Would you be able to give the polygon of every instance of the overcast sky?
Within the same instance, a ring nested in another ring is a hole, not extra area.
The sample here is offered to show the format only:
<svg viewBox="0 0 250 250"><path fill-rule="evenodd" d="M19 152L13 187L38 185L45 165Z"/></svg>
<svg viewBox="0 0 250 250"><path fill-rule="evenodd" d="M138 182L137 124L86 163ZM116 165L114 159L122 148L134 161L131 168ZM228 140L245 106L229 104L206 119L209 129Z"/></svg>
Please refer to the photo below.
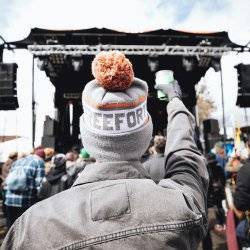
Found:
<svg viewBox="0 0 250 250"><path fill-rule="evenodd" d="M249 25L250 17L249 13L250 9L250 5L248 0L150 0L128 0L124 1L116 0L92 0L90 1L83 0L0 0L0 32L8 41L25 37L29 32L31 27L35 27L59 29L65 29L93 27L106 27L124 30L137 31L148 30L158 28L169 28L205 31L217 31L224 30L229 31L230 37L236 42L240 42L245 43L249 41L250 26Z"/></svg>
<svg viewBox="0 0 250 250"><path fill-rule="evenodd" d="M250 7L249 0L128 0L124 1L116 0L88 0L0 0L0 34L8 41L21 40L29 34L31 28L36 27L50 29L80 29L92 27L103 27L127 31L145 31L162 28L168 28L192 31L228 31L230 39L234 42L243 45L250 41ZM4 62L17 62L19 66L18 71L18 90L20 107L17 112L8 112L0 111L0 134L17 134L23 136L29 146L31 135L31 62L32 58L29 52L25 51L4 52ZM240 62L250 63L250 58L249 54L237 56L232 54L224 57L223 62L223 75L225 90L225 99L227 111L227 120L232 122L229 126L235 123L235 118L241 125L245 122L242 115L243 110L238 110L235 105L237 90L237 76L233 66ZM37 142L38 144L42 133L42 120L45 114L53 115L53 87L44 73L35 68L37 113L40 118L37 133ZM221 118L220 93L219 89L221 76L210 69L202 83L207 85L218 107L215 117Z"/></svg>

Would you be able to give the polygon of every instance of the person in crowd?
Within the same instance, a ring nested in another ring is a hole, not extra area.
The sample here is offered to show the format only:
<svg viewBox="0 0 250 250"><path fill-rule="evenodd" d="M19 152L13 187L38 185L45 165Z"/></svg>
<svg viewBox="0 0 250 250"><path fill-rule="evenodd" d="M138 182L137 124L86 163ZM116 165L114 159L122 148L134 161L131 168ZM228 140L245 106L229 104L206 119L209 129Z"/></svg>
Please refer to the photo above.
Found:
<svg viewBox="0 0 250 250"><path fill-rule="evenodd" d="M82 148L80 151L79 157L76 161L77 163L80 162L78 163L84 162L90 160L90 155L85 148Z"/></svg>
<svg viewBox="0 0 250 250"><path fill-rule="evenodd" d="M26 152L19 152L18 155L18 159L20 159L24 158L30 154ZM33 153L32 152L32 154L33 154Z"/></svg>
<svg viewBox="0 0 250 250"><path fill-rule="evenodd" d="M71 152L73 153L74 157L74 161L76 161L79 157L80 152L80 148L77 146L73 146L70 151Z"/></svg>
<svg viewBox="0 0 250 250"><path fill-rule="evenodd" d="M71 175L73 175L75 168L75 164L76 162L75 155L73 154L74 153L70 151L66 153L66 166L67 172Z"/></svg>
<svg viewBox="0 0 250 250"><path fill-rule="evenodd" d="M240 168L242 167L245 160L241 157L240 152L236 152L238 151L236 149L233 154L228 158L228 161L225 167L225 169L227 176L228 180L230 177L230 183L233 185L237 184L236 183L237 175Z"/></svg>
<svg viewBox="0 0 250 250"><path fill-rule="evenodd" d="M95 78L85 86L82 96L82 100L84 112L80 119L80 126L83 146L96 159L96 163L87 165L71 188L39 203L32 207L21 216L8 233L2 245L2 249L78 249L82 248L97 249L196 249L206 230L207 221L206 214L206 195L208 183L208 176L205 160L198 150L194 140L194 118L181 102L181 93L176 81L166 84L157 85L168 97L168 122L167 141L165 153L166 161L166 176L158 185L150 178L140 161L141 157L148 147L152 136L152 121L146 106L148 90L147 83L134 77L132 65L122 52L115 51L99 53L92 62L92 71Z"/></svg>
<svg viewBox="0 0 250 250"><path fill-rule="evenodd" d="M4 163L2 167L1 178L1 186L2 198L3 202L2 209L4 215L6 218L6 207L4 203L5 203L6 188L5 187L5 181L8 175L12 165L17 159L18 157L18 152L14 151L9 154L8 158L5 163Z"/></svg>
<svg viewBox="0 0 250 250"><path fill-rule="evenodd" d="M45 148L44 150L45 156L45 175L47 175L52 167L52 162L51 162L53 155L54 157L55 151L53 148L47 147L49 148Z"/></svg>
<svg viewBox="0 0 250 250"><path fill-rule="evenodd" d="M216 161L220 164L221 168L225 171L224 172L226 176L225 168L226 164L227 164L228 158L226 154L225 147L223 142L220 141L215 144L214 149L216 156Z"/></svg>
<svg viewBox="0 0 250 250"><path fill-rule="evenodd" d="M76 164L78 168L82 168L82 170L84 169L87 164L94 163L95 161L96 160L92 157L90 155L86 149L84 148L83 148L80 150L79 157L76 161Z"/></svg>
<svg viewBox="0 0 250 250"><path fill-rule="evenodd" d="M250 235L249 231L250 227L249 222L250 216L249 218L250 204L250 135L248 135L248 138L246 142L246 146L248 150L248 154L249 156L248 158L238 172L236 182L236 189L233 196L234 204L234 210L237 217L242 218L246 217L246 219L241 222L237 227L237 232L238 236L240 239L240 243L244 246L250 247ZM246 233L244 229L244 228L247 228Z"/></svg>
<svg viewBox="0 0 250 250"><path fill-rule="evenodd" d="M40 185L43 178L45 176L44 163L45 154L43 148L39 148L34 150L34 154L23 158L19 159L12 164L10 172L6 180L6 196L5 203L6 207L7 223L7 227L10 228L11 226L18 217L32 205L37 202L37 196Z"/></svg>
<svg viewBox="0 0 250 250"><path fill-rule="evenodd" d="M203 241L203 250L213 250L212 238L211 240L210 230L214 230L220 234L225 228L224 223L225 225L225 216L224 211L222 207L222 200L225 199L225 194L224 190L226 182L226 179L223 170L216 160L216 156L213 152L206 155L207 163L207 167L209 175L209 185L207 198L208 216L209 228L207 235Z"/></svg>
<svg viewBox="0 0 250 250"><path fill-rule="evenodd" d="M206 156L207 160L207 166L210 179L208 193L208 206L216 206L216 207L218 211L217 218L217 223L222 226L225 222L225 217L224 212L222 206L222 200L225 199L225 191L224 191L226 183L226 180L223 169L220 166L216 159L216 155L212 153L210 153Z"/></svg>
<svg viewBox="0 0 250 250"><path fill-rule="evenodd" d="M154 143L152 148L152 152L153 152L150 158L146 161L143 164L145 168L153 180L157 183L159 183L161 179L164 179L165 175L165 160L164 154L166 142L166 138L165 137L160 135L156 135L154 138Z"/></svg>
<svg viewBox="0 0 250 250"><path fill-rule="evenodd" d="M74 168L74 172L70 175L69 181L71 187L76 180L80 174L85 168L87 165L95 162L95 160L92 156L91 158L90 155L85 148L82 148L80 151L79 158L76 160Z"/></svg>
<svg viewBox="0 0 250 250"><path fill-rule="evenodd" d="M11 152L8 157L8 158L4 164L3 163L2 169L1 178L3 182L3 184L8 175L12 164L17 160L18 156L18 152L14 151L15 152Z"/></svg>
<svg viewBox="0 0 250 250"><path fill-rule="evenodd" d="M69 183L68 176L66 170L66 156L63 154L56 154L56 155L52 157L51 163L53 167L52 167L47 175L44 180L39 191L38 197L39 201L50 197L69 188Z"/></svg>

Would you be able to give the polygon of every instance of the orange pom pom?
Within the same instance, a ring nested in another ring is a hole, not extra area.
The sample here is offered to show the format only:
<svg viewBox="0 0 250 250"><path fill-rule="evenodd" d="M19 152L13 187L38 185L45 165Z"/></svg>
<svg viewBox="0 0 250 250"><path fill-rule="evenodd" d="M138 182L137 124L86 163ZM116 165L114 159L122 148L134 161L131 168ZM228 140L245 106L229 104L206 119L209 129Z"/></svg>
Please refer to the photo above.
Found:
<svg viewBox="0 0 250 250"><path fill-rule="evenodd" d="M97 54L92 63L92 73L95 78L100 85L107 90L114 91L122 91L127 89L131 86L134 76L133 68L131 62L126 58L124 54L118 51L112 51L108 52L101 52Z"/></svg>

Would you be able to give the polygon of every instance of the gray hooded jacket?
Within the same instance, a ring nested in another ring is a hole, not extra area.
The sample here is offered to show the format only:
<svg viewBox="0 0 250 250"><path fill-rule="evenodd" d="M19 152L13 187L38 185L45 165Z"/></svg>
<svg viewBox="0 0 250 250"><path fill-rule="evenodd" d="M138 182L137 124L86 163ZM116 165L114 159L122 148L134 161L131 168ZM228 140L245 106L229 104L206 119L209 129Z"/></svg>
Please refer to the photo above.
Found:
<svg viewBox="0 0 250 250"><path fill-rule="evenodd" d="M60 193L31 207L16 221L3 242L2 249L117 249L188 249L193 250L197 248L199 242L206 231L206 195L208 183L208 176L204 159L198 150L194 141L194 118L187 110L179 99L175 98L168 105L168 123L167 142L165 155L166 159L166 178L157 185L151 180L139 161L128 161L96 163L92 165L88 165L76 181L71 189Z"/></svg>

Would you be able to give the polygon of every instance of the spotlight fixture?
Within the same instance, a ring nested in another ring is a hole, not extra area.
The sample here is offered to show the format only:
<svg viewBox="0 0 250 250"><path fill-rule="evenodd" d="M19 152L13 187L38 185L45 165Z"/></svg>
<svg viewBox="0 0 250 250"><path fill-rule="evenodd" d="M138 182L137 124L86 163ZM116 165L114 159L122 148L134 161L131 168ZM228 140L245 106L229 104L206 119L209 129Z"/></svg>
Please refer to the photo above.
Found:
<svg viewBox="0 0 250 250"><path fill-rule="evenodd" d="M184 70L188 72L193 70L195 66L195 58L193 57L184 57L182 58L182 62L183 68L186 69Z"/></svg>
<svg viewBox="0 0 250 250"><path fill-rule="evenodd" d="M71 62L72 60L72 65L74 69L74 71L78 72L80 71L83 64L83 60L82 57L72 57Z"/></svg>

